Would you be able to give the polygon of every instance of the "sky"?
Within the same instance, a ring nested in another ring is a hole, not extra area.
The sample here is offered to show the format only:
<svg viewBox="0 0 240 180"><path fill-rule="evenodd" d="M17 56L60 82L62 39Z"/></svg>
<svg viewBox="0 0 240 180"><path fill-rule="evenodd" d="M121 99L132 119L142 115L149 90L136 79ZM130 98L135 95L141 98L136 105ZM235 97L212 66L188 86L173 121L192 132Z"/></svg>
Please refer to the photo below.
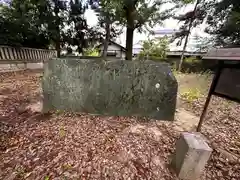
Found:
<svg viewBox="0 0 240 180"><path fill-rule="evenodd" d="M193 46L194 44L193 36L194 37L195 36L206 37L207 35L208 34L204 33L204 30L206 26L205 23L197 28L193 29L189 38L189 44L187 48L188 51L193 51L195 50ZM172 19L168 19L163 22L163 25L158 25L153 28L154 32L155 30L164 29L174 29L178 30L180 26L179 22L176 20ZM85 15L87 19L87 24L88 22L89 26L93 26L97 24L97 17L93 10L89 9L88 8ZM137 32L137 29L134 33L134 47L139 47L138 43L148 38L148 34L142 33ZM126 34L126 30L125 28L123 32L115 41L125 47ZM178 9L180 10L176 13L183 14L193 9L194 7L194 5L192 4L180 9ZM182 46L176 46L176 42L175 42L169 45L170 50L182 50ZM162 7L162 8L167 9L173 6L171 5L173 4L167 4Z"/></svg>

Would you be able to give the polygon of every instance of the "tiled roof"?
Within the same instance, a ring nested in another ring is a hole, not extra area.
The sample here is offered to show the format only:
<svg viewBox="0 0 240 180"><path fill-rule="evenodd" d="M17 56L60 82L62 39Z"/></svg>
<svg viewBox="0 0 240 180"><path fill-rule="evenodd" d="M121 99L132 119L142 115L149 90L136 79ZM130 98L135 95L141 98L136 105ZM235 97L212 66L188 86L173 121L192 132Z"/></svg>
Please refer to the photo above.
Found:
<svg viewBox="0 0 240 180"><path fill-rule="evenodd" d="M158 29L160 30L156 30L153 32L157 35L170 35L175 33L179 31L178 30L172 29Z"/></svg>

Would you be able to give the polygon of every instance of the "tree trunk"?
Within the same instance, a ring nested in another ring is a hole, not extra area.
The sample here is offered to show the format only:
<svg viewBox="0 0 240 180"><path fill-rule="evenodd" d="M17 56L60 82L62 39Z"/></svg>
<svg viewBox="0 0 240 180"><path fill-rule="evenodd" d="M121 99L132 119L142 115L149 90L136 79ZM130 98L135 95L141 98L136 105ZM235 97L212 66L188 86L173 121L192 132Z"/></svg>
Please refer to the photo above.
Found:
<svg viewBox="0 0 240 180"><path fill-rule="evenodd" d="M132 15L135 10L133 5L132 7L129 7L126 11L127 21L127 25L126 42L126 60L132 60L133 44L134 28L134 22L133 15Z"/></svg>
<svg viewBox="0 0 240 180"><path fill-rule="evenodd" d="M186 37L185 39L184 46L182 52L180 61L178 67L178 71L181 71L182 65L184 59L184 55L186 50L187 45L190 32L190 29L189 32Z"/></svg>
<svg viewBox="0 0 240 180"><path fill-rule="evenodd" d="M58 24L56 27L56 32L55 47L57 52L57 56L59 59L60 55L61 48L60 43L60 29Z"/></svg>
<svg viewBox="0 0 240 180"><path fill-rule="evenodd" d="M57 56L59 59L60 55L61 48L60 43L60 19L59 14L58 16L60 10L55 1L54 0L55 5L54 10L55 15L56 13L56 17L55 28L56 32L55 32L56 34L54 39L55 41L55 47L57 52Z"/></svg>
<svg viewBox="0 0 240 180"><path fill-rule="evenodd" d="M190 33L193 23L193 22L195 18L195 17L193 17L190 19L190 21L188 29L188 33L185 39L184 46L182 52L180 61L178 67L178 71L181 71L184 58L184 56L188 42L188 40ZM195 5L194 9L193 13L194 11L194 16L195 16L195 15L197 8L197 7L201 0L197 0L197 1Z"/></svg>
<svg viewBox="0 0 240 180"><path fill-rule="evenodd" d="M104 42L104 46L102 56L105 60L107 57L108 46L110 39L110 30L111 26L108 20L106 22L105 32L106 30L106 36Z"/></svg>
<svg viewBox="0 0 240 180"><path fill-rule="evenodd" d="M60 55L61 48L60 45L60 41L58 39L56 42L56 46L55 47L57 52L57 56L59 59Z"/></svg>
<svg viewBox="0 0 240 180"><path fill-rule="evenodd" d="M133 37L134 29L129 27L127 28L126 41L126 60L132 60L133 44Z"/></svg>

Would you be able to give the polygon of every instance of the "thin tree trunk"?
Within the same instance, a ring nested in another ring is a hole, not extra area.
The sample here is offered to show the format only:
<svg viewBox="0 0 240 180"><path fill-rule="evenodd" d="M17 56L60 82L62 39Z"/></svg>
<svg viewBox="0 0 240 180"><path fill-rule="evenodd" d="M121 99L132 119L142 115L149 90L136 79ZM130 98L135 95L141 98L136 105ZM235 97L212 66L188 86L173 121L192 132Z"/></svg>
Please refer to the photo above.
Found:
<svg viewBox="0 0 240 180"><path fill-rule="evenodd" d="M59 37L55 43L56 43L55 49L56 47L57 55L58 59L60 56L61 47L60 46L60 40Z"/></svg>
<svg viewBox="0 0 240 180"><path fill-rule="evenodd" d="M188 33L185 39L184 46L182 52L180 61L178 67L178 71L181 71L184 58L184 56L188 42L189 37L191 28L192 28L193 23L194 19L194 18L193 16L190 20L189 26L188 29ZM201 0L197 0L196 4L195 5L193 13L195 17L195 12L196 14L197 7Z"/></svg>
<svg viewBox="0 0 240 180"><path fill-rule="evenodd" d="M59 10L58 6L56 5L56 1L55 3L54 11L56 15L57 20L56 18L56 22L55 27L56 32L55 47L57 52L57 56L59 59L60 55L61 48L60 43L60 26L59 28L60 24L60 17L58 16Z"/></svg>
<svg viewBox="0 0 240 180"><path fill-rule="evenodd" d="M185 39L184 46L182 52L180 61L178 67L178 71L181 71L182 66L184 58L184 56L186 49L188 41L188 40L190 33L191 26L189 24L189 32L186 37Z"/></svg>
<svg viewBox="0 0 240 180"><path fill-rule="evenodd" d="M106 36L104 41L104 45L102 57L105 59L107 58L108 45L110 40L110 30L111 26L109 22L109 20L107 20L106 23L105 32L106 30Z"/></svg>
<svg viewBox="0 0 240 180"><path fill-rule="evenodd" d="M60 52L61 50L59 45L56 45L57 56L59 59L60 55Z"/></svg>

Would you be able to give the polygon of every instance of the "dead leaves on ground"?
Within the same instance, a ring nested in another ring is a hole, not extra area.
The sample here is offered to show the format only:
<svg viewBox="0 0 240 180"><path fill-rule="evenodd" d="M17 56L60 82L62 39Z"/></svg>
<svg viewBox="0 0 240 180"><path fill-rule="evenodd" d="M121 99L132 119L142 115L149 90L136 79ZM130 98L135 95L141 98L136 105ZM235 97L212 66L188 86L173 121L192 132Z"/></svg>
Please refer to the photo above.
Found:
<svg viewBox="0 0 240 180"><path fill-rule="evenodd" d="M26 72L8 73L0 74L0 115L1 119L0 126L0 157L1 161L0 168L0 179L65 179L157 179L164 179L168 180L177 179L167 166L168 166L171 154L174 152L175 142L178 136L179 132L175 132L170 126L152 121L148 122L142 121L140 123L138 118L108 117L96 116L84 114L50 114L44 115L34 110L39 108L29 108L29 104L36 104L41 97L40 84L40 74L33 71L24 71ZM209 113L210 120L205 123L214 127L209 130L204 129L204 133L209 138L212 143L216 143L218 147L222 147L226 152L230 151L238 156L239 150L238 137L239 120L235 114L240 111L236 107L232 108L230 114L227 114L229 109L223 112L215 103ZM213 153L202 179L239 179L239 161L227 159L218 148ZM199 110L202 106L201 101L200 104L191 104L192 111L199 115Z"/></svg>

